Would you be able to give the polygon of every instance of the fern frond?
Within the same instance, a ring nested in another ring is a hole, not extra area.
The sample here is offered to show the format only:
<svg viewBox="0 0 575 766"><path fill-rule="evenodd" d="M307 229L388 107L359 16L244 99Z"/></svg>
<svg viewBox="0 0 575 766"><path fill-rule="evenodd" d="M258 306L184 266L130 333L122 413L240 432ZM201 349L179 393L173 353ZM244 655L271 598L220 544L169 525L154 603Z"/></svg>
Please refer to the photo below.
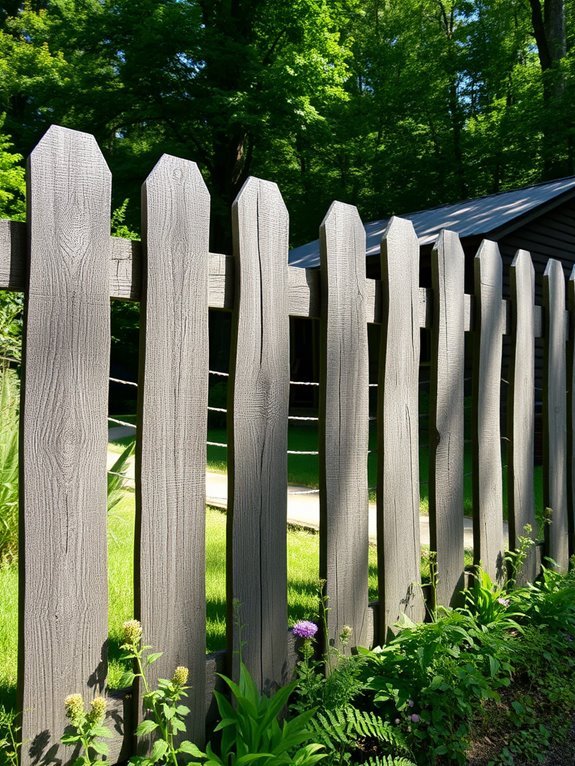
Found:
<svg viewBox="0 0 575 766"><path fill-rule="evenodd" d="M365 762L365 766L416 766L415 763L403 757L398 757L389 755L391 756L378 756L372 757L367 761Z"/></svg>
<svg viewBox="0 0 575 766"><path fill-rule="evenodd" d="M366 739L374 740L381 745L385 745L401 753L406 753L407 749L403 737L399 731L389 723L373 712L360 710L351 706L332 710L326 710L317 713L311 723L316 739L332 751L341 751L355 749L360 741Z"/></svg>

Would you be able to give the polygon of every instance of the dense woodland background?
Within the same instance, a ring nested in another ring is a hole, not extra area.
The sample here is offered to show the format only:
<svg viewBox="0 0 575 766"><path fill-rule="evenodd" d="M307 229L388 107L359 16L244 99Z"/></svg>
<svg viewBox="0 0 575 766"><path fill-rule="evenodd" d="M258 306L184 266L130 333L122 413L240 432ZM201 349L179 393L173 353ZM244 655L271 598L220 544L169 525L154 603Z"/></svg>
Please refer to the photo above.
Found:
<svg viewBox="0 0 575 766"><path fill-rule="evenodd" d="M163 151L198 161L213 197L213 250L230 250L230 204L247 176L253 174L278 182L290 211L292 246L316 237L319 224L333 198L356 204L365 221L575 173L574 48L575 0L56 0L4 1L0 10L0 113L4 114L0 144L0 216L23 216L23 177L18 155L27 155L49 124L56 123L94 133L112 170L116 206L128 199L126 223L138 228L140 185Z"/></svg>
<svg viewBox="0 0 575 766"><path fill-rule="evenodd" d="M0 217L25 218L23 161L50 124L56 123L95 134L113 173L113 233L126 236L139 229L141 184L163 152L197 161L212 195L212 251L231 252L230 205L249 174L278 182L290 214L291 246L317 238L319 224L334 198L357 205L365 221L534 183L575 173L575 0L27 0L0 3ZM121 302L112 307L112 370L119 378L137 375L138 306ZM0 354L11 357L20 334L22 296L0 295ZM130 410L136 405L111 392L115 411ZM227 335L225 322L214 335Z"/></svg>

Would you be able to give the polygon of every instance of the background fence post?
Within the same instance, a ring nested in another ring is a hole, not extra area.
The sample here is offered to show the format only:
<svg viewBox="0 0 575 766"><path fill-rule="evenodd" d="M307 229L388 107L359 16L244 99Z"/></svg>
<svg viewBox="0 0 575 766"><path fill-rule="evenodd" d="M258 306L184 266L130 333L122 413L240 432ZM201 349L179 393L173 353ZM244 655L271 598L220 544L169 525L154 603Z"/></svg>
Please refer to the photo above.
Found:
<svg viewBox="0 0 575 766"><path fill-rule="evenodd" d="M108 373L110 340L109 275L111 174L92 135L52 126L29 157L28 194L29 269L26 308L21 423L20 516L19 702L22 710L23 764L65 759L58 742L65 726L64 698L78 692L90 698L104 690L106 675L107 616L106 479Z"/></svg>
<svg viewBox="0 0 575 766"><path fill-rule="evenodd" d="M567 445L568 452L567 457L567 486L568 508L569 550L569 556L575 555L575 265L571 272L568 283L569 331L569 337L567 349Z"/></svg>
<svg viewBox="0 0 575 766"><path fill-rule="evenodd" d="M321 276L322 280L320 367L320 577L326 581L328 640L336 642L344 626L352 627L351 645L366 645L368 633L368 551L369 542L367 458L369 435L367 322L365 300L365 231L356 208L334 201L320 227Z"/></svg>
<svg viewBox="0 0 575 766"><path fill-rule="evenodd" d="M551 509L551 523L546 526L546 552L562 571L567 571L569 560L568 525L567 518L566 450L567 416L566 373L565 279L561 261L549 259L543 276L544 298L544 347L545 351L543 404L544 426L544 506Z"/></svg>

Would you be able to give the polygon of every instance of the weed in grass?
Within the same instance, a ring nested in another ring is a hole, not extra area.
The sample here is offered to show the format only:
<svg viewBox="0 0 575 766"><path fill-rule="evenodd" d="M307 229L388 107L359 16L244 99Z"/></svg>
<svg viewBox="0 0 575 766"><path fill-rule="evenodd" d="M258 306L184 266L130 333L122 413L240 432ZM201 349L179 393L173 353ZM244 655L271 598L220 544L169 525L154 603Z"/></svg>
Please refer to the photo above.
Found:
<svg viewBox="0 0 575 766"><path fill-rule="evenodd" d="M18 755L21 745L19 734L19 727L17 723L18 716L15 712L0 705L0 766L18 766L19 759Z"/></svg>
<svg viewBox="0 0 575 766"><path fill-rule="evenodd" d="M74 693L67 697L64 704L67 718L69 722L64 735L60 738L61 743L73 747L78 750L78 755L71 761L71 766L92 766L103 762L102 757L107 757L109 750L107 743L100 740L110 738L112 734L108 727L103 725L106 711L106 700L102 697L96 697L91 702L89 710L85 709L84 701L81 694Z"/></svg>
<svg viewBox="0 0 575 766"><path fill-rule="evenodd" d="M143 705L147 715L136 729L136 736L142 737L153 735L153 744L149 755L132 757L129 762L135 766L154 766L154 764L172 764L178 766L179 757L186 755L202 759L206 756L192 742L185 740L177 743L178 736L186 731L184 719L191 711L181 702L187 694L188 669L182 666L176 667L171 679L159 679L157 689L151 689L145 670L162 656L162 652L150 652L151 646L142 646L142 627L136 619L125 621L123 628L122 661L134 663L136 672L127 669L120 681L122 686L131 686L136 678L140 678L143 689ZM188 764L199 764L199 761L191 760Z"/></svg>
<svg viewBox="0 0 575 766"><path fill-rule="evenodd" d="M2 424L0 431L0 561L9 562L17 556L18 536L18 475L19 385L15 371L5 368L0 368L0 420Z"/></svg>

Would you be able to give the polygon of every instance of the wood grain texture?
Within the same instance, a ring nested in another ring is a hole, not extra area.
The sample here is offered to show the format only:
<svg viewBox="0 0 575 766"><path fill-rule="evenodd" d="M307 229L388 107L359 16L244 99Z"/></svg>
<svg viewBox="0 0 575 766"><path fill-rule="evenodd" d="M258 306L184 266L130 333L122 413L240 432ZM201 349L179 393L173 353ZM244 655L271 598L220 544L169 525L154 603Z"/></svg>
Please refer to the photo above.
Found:
<svg viewBox="0 0 575 766"><path fill-rule="evenodd" d="M406 613L412 620L423 620L424 612L420 573L419 480L419 443L418 392L420 345L419 314L419 248L417 238L411 222L394 217L389 223L382 240L381 261L383 309L380 354L378 410L378 478L377 496L379 597L380 601L378 641L383 641L401 613Z"/></svg>
<svg viewBox="0 0 575 766"><path fill-rule="evenodd" d="M327 639L336 641L344 626L352 627L351 645L365 645L367 638L368 590L368 490L367 467L369 413L368 402L368 352L365 301L365 231L356 208L334 201L320 227L320 253L322 285L322 304L320 358L319 464L320 468L320 577L324 580L329 610L327 614L328 632Z"/></svg>
<svg viewBox="0 0 575 766"><path fill-rule="evenodd" d="M228 580L228 647L234 664L233 674L236 678L240 635L232 612L235 599L239 604L243 658L259 688L270 690L285 679L287 655L285 632L287 621L287 565L286 561L287 487L287 421L289 397L289 322L287 280L288 234L288 214L276 184L250 178L244 185L232 209L235 261L235 307L232 317L232 342L229 390L231 395L228 411L234 414L229 420L227 576Z"/></svg>
<svg viewBox="0 0 575 766"><path fill-rule="evenodd" d="M569 544L569 555L572 556L575 552L575 265L571 272L568 283L568 302L570 323L569 330L569 340L567 348L567 489Z"/></svg>
<svg viewBox="0 0 575 766"><path fill-rule="evenodd" d="M29 158L28 174L29 234L30 253L25 328L25 354L21 424L20 521L19 700L22 708L23 764L71 756L58 743L66 724L63 702L67 694L80 692L88 699L103 691L106 677L107 607L106 490L107 410L110 321L108 274L111 177L93 136L52 126Z"/></svg>
<svg viewBox="0 0 575 766"><path fill-rule="evenodd" d="M561 261L550 259L545 270L543 280L543 293L545 313L544 365L543 404L544 439L544 506L551 509L551 524L546 525L547 554L555 561L561 571L566 571L569 561L567 502L567 447L566 340L565 324L563 320L565 309L565 279Z"/></svg>
<svg viewBox="0 0 575 766"><path fill-rule="evenodd" d="M504 562L501 444L500 421L500 399L503 315L502 308L502 262L496 242L484 240L474 260L475 277L474 310L472 407L473 437L472 451L473 459L473 501L474 559L476 564L481 563L483 567L494 580L501 581L504 575Z"/></svg>
<svg viewBox="0 0 575 766"><path fill-rule="evenodd" d="M535 357L534 326L535 274L530 254L524 250L519 250L512 262L510 272L510 281L512 321L508 399L507 412L508 416L507 435L509 440L507 449L508 473L507 487L508 499L509 548L514 551L518 546L520 536L524 536L527 524L531 527L530 537L534 538L536 534L534 487L534 469ZM519 576L532 583L537 573L535 568L536 562L535 551L533 547Z"/></svg>
<svg viewBox="0 0 575 766"><path fill-rule="evenodd" d="M430 408L429 510L430 520L430 549L436 552L438 578L436 592L436 603L447 606L457 602L463 586L464 558L464 382L465 334L464 287L465 255L458 236L454 232L442 231L432 252L433 324L431 336Z"/></svg>
<svg viewBox="0 0 575 766"><path fill-rule="evenodd" d="M143 185L142 204L145 255L141 321L140 326L139 425L137 440L136 614L143 624L144 642L164 652L162 658L150 668L150 679L170 678L176 665L190 668L190 686L188 733L194 741L203 740L205 728L204 694L205 668L205 481L209 359L208 326L209 193L196 164L164 154Z"/></svg>

